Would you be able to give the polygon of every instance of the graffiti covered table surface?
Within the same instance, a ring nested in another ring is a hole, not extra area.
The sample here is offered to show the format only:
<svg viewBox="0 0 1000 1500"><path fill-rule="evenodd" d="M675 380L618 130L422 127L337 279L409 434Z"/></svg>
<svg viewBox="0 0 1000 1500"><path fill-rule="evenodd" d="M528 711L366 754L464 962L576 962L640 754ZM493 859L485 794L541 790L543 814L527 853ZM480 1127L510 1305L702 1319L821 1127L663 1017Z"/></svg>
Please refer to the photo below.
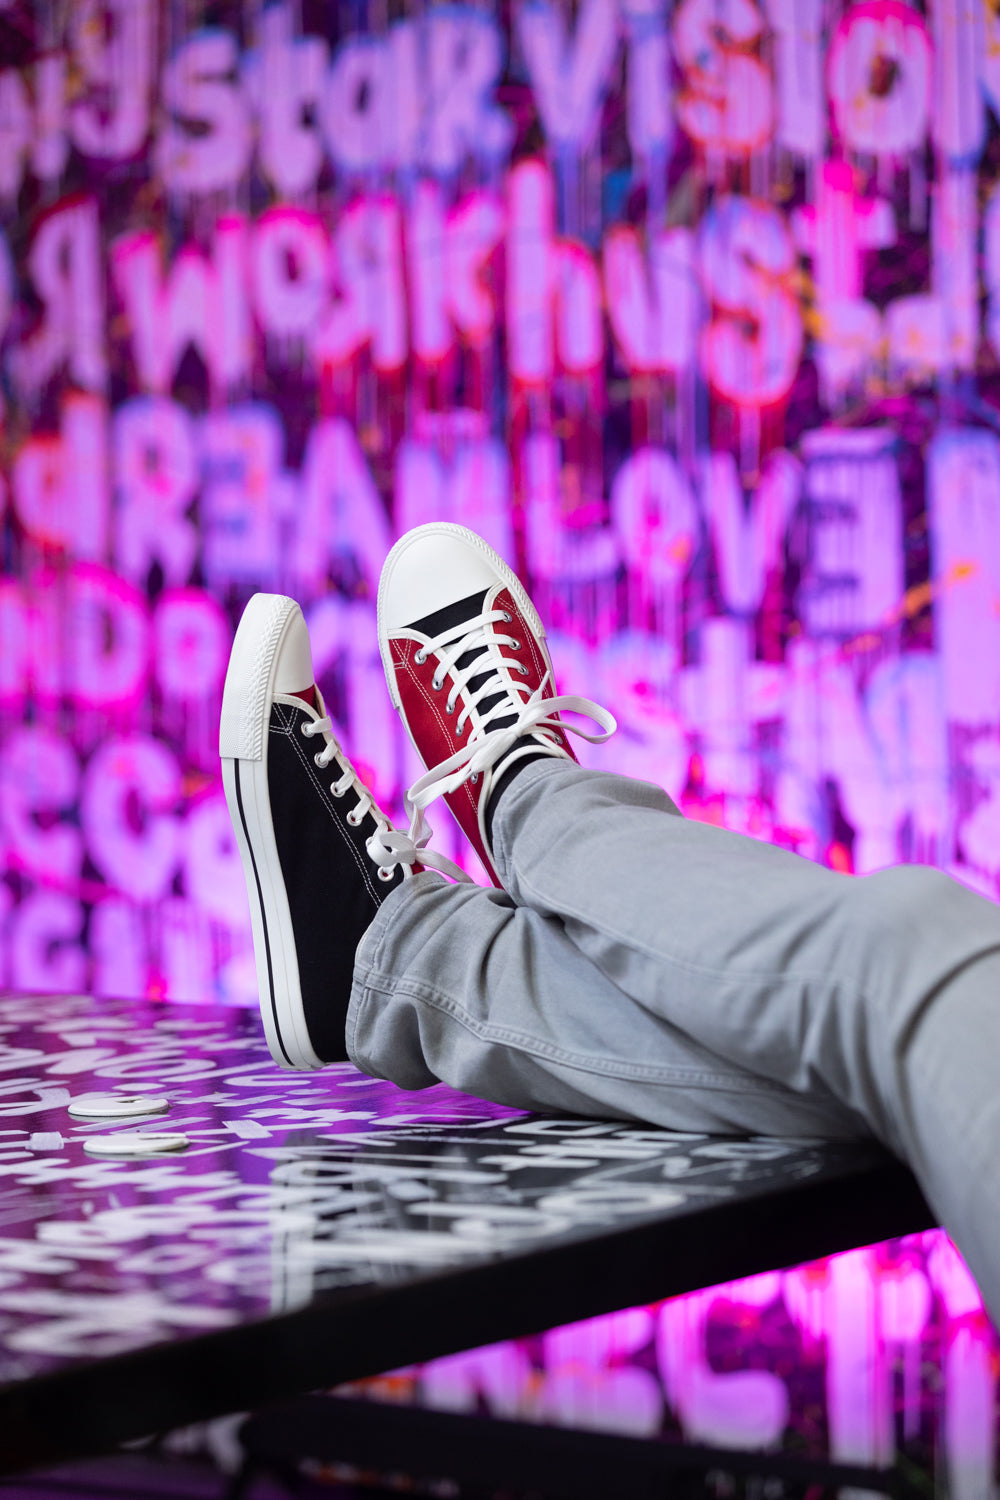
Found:
<svg viewBox="0 0 1000 1500"><path fill-rule="evenodd" d="M685 1135L614 1122L524 1115L440 1087L408 1094L341 1064L312 1075L283 1073L270 1061L253 1012L206 1006L11 995L0 998L0 1469L52 1461L164 1428L425 1358L925 1226L930 1216L909 1174L875 1147ZM96 1137L182 1134L185 1150L148 1157L94 1155ZM93 1095L166 1102L166 1112L117 1119L78 1119L79 1101Z"/></svg>

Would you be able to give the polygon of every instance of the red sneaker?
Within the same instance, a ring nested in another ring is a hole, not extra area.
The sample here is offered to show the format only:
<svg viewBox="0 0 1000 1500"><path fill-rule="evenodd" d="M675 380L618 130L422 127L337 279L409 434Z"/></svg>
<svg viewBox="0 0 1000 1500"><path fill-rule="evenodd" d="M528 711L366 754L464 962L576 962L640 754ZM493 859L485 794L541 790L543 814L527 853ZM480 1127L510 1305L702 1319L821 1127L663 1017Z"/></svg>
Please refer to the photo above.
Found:
<svg viewBox="0 0 1000 1500"><path fill-rule="evenodd" d="M425 806L442 794L497 886L502 886L491 857L486 821L492 792L500 775L524 760L545 757L576 759L566 739L567 729L594 743L606 740L617 726L611 714L581 696L555 696L551 664L540 619L515 574L478 535L451 523L430 523L408 532L393 546L381 574L378 601L379 641L389 692L427 771L409 790L408 799L418 826ZM561 710L582 714L601 726L600 734L588 734L561 719Z"/></svg>

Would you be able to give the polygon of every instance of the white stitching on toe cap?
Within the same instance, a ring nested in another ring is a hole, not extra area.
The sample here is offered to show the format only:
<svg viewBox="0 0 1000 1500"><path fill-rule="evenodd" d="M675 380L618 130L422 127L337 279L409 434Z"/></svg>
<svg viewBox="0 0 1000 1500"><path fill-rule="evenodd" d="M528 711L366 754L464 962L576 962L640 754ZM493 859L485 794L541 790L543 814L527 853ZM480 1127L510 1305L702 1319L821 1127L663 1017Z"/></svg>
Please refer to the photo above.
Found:
<svg viewBox="0 0 1000 1500"><path fill-rule="evenodd" d="M286 620L297 607L294 601L284 596L275 596L270 609L270 614L260 634L238 728L237 757L248 759L261 759L270 717L270 706L267 701L271 667Z"/></svg>

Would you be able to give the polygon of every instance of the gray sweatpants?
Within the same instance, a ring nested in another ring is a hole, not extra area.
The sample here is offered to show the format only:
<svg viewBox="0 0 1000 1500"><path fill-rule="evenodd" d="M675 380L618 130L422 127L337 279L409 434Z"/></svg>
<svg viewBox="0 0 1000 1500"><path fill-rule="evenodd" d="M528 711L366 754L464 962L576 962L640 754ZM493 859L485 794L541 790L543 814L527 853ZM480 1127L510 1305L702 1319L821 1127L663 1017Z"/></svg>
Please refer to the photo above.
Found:
<svg viewBox="0 0 1000 1500"><path fill-rule="evenodd" d="M1000 1308L1000 908L929 867L901 865L861 878L840 875L767 844L683 817L660 788L559 761L531 763L502 795L494 824L494 852L507 892L453 884L427 871L392 892L359 946L346 1032L349 1055L361 1070L413 1090L438 1082L510 1106L639 1120L682 1130L848 1138L873 1134L910 1164L933 1208L962 1250L997 1321Z"/></svg>

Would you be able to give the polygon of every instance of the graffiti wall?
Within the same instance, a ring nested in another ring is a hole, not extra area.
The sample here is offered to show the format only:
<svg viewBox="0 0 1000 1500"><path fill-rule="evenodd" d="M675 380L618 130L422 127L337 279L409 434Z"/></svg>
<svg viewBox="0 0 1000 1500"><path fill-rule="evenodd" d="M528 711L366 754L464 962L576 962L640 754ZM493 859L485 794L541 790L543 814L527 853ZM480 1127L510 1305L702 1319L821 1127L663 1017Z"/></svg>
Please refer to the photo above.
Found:
<svg viewBox="0 0 1000 1500"><path fill-rule="evenodd" d="M337 0L180 4L169 0L0 3L0 526L0 981L36 989L253 998L248 914L218 781L215 740L222 679L236 619L254 589L293 593L310 619L318 673L349 750L391 809L415 771L383 690L373 623L376 577L395 535L427 518L458 519L484 532L529 583L550 629L561 684L611 705L623 727L593 762L661 782L686 810L859 874L898 859L935 863L995 897L1000 848L1000 17L988 0L517 0L459 5ZM457 837L442 812L439 846L454 854Z"/></svg>

